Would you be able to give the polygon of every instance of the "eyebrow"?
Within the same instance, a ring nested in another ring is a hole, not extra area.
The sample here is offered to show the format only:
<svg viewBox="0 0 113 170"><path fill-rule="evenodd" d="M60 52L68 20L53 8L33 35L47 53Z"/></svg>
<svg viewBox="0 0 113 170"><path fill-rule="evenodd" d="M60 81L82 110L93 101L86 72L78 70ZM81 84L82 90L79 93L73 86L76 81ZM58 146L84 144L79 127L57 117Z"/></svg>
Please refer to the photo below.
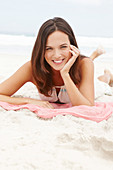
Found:
<svg viewBox="0 0 113 170"><path fill-rule="evenodd" d="M64 43L59 46L67 45L68 47L68 44L66 43ZM46 45L46 49L48 47L53 47L49 45L47 47Z"/></svg>
<svg viewBox="0 0 113 170"><path fill-rule="evenodd" d="M64 43L59 46L67 45L68 47L68 44L66 43Z"/></svg>

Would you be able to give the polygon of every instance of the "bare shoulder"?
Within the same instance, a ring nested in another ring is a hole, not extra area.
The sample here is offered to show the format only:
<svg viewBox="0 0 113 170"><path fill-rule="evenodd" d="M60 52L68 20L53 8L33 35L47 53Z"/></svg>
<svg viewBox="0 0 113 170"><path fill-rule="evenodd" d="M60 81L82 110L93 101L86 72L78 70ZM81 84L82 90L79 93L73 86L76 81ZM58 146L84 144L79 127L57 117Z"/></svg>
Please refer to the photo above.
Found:
<svg viewBox="0 0 113 170"><path fill-rule="evenodd" d="M28 81L32 81L32 70L31 61L29 61L27 62L21 66L19 70L21 70L19 72L21 73L19 74L23 74L25 79L25 77L26 77Z"/></svg>
<svg viewBox="0 0 113 170"><path fill-rule="evenodd" d="M23 66L27 69L30 70L31 70L31 61L26 62Z"/></svg>
<svg viewBox="0 0 113 170"><path fill-rule="evenodd" d="M94 64L91 58L87 57L87 58L82 59L79 64L80 70L89 69L87 70L94 69Z"/></svg>
<svg viewBox="0 0 113 170"><path fill-rule="evenodd" d="M80 62L80 67L81 67L85 65L92 65L93 67L94 64L91 58L89 57L85 57L87 58L83 58Z"/></svg>
<svg viewBox="0 0 113 170"><path fill-rule="evenodd" d="M23 65L22 66L21 68L27 72L25 73L28 73L29 75L29 72L31 76L32 67L31 69L31 61L29 61L27 62Z"/></svg>
<svg viewBox="0 0 113 170"><path fill-rule="evenodd" d="M88 58L84 58L80 61L79 66L79 71L82 79L84 77L85 78L86 77L90 77L91 75L91 78L94 74L94 64L92 60L93 59L91 59L87 57Z"/></svg>
<svg viewBox="0 0 113 170"><path fill-rule="evenodd" d="M32 67L31 60L25 63L25 70L26 68L30 78L30 81L31 82L36 85L36 82L33 76L32 69Z"/></svg>

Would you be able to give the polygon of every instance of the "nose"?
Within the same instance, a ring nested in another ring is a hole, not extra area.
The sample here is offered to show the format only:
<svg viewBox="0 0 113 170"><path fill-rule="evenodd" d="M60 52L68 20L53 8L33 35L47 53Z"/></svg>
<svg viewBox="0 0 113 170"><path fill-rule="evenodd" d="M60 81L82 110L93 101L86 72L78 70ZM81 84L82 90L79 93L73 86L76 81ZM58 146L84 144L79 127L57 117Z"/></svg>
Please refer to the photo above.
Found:
<svg viewBox="0 0 113 170"><path fill-rule="evenodd" d="M60 50L55 50L54 53L54 57L56 58L60 58L61 57L61 53Z"/></svg>

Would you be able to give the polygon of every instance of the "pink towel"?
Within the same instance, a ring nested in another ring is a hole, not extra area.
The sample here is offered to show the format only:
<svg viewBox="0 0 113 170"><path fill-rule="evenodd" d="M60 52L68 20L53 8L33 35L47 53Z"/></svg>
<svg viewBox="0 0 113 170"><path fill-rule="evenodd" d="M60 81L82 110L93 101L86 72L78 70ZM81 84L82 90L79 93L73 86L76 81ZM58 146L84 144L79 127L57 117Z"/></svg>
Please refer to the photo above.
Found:
<svg viewBox="0 0 113 170"><path fill-rule="evenodd" d="M37 114L37 116L41 117L42 118L48 119L49 118L53 118L54 116L61 115L72 115L74 116L83 118L94 121L99 122L103 120L107 120L111 115L113 111L113 102L111 103L107 103L99 102L95 103L95 106L87 106L83 105L71 107L71 105L69 104L58 104L52 103L55 109L42 108L42 107L35 105L31 104L19 105L15 105L4 102L0 102L0 106L7 110L15 110L24 109L28 109L33 112Z"/></svg>

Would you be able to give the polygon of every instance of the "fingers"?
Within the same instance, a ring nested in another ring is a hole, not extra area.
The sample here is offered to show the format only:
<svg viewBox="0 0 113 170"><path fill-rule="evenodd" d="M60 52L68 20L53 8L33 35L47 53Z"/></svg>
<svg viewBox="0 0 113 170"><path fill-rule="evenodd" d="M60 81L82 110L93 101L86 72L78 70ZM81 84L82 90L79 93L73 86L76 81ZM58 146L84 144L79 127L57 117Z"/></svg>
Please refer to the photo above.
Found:
<svg viewBox="0 0 113 170"><path fill-rule="evenodd" d="M48 102L48 108L53 109L55 108Z"/></svg>
<svg viewBox="0 0 113 170"><path fill-rule="evenodd" d="M43 101L43 105L41 105L45 108L55 109L54 108L48 101Z"/></svg>
<svg viewBox="0 0 113 170"><path fill-rule="evenodd" d="M76 47L74 45L70 45L70 48L79 52L81 51Z"/></svg>
<svg viewBox="0 0 113 170"><path fill-rule="evenodd" d="M78 57L80 53L80 50L74 46L72 45L70 45L70 49L71 47L70 51L74 57L75 56Z"/></svg>

